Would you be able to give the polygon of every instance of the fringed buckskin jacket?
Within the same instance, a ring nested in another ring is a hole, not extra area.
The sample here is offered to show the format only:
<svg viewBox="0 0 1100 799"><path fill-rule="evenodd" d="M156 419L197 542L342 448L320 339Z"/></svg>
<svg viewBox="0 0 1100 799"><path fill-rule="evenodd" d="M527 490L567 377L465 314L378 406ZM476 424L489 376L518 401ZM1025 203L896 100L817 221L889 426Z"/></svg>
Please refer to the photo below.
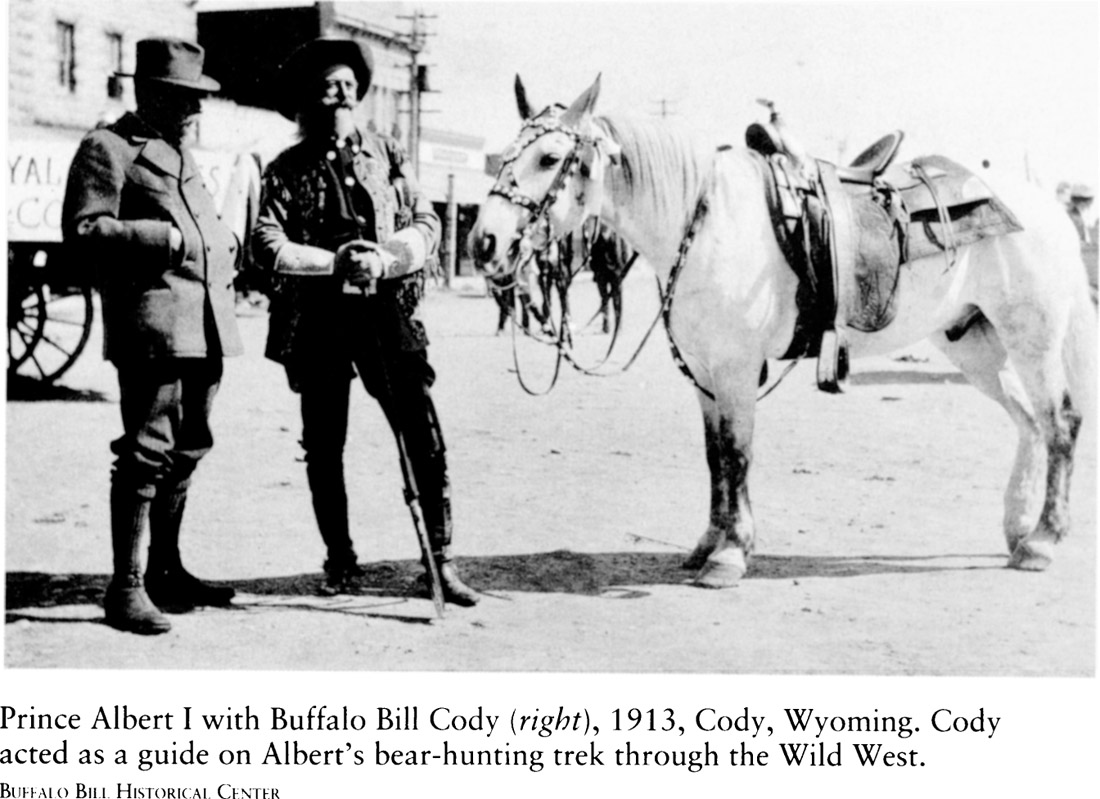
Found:
<svg viewBox="0 0 1100 799"><path fill-rule="evenodd" d="M423 285L423 266L438 247L441 225L428 200L420 193L411 166L402 148L391 138L360 130L352 167L355 182L368 194L373 208L373 231L364 217L352 218L339 196L331 166L333 144L308 138L282 152L266 169L259 213L252 240L254 258L271 278L270 326L265 355L286 366L294 388L293 367L323 353L335 334L334 317L344 284L333 270L335 251L345 242L355 238L372 239L398 258L397 263L380 279L377 294L369 299L370 313L380 315L378 328L384 345L407 351L424 349L429 342L417 312Z"/></svg>

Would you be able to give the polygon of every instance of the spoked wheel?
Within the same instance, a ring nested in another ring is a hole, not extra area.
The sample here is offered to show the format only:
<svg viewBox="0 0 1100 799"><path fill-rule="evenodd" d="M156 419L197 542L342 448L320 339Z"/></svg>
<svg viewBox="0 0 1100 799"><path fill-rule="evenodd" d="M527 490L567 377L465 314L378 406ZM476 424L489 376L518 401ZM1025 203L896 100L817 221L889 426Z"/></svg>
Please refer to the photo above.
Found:
<svg viewBox="0 0 1100 799"><path fill-rule="evenodd" d="M92 329L94 310L91 287L86 286L55 293L46 285L37 283L24 288L21 299L9 298L9 375L18 375L45 383L52 383L71 367L86 345Z"/></svg>
<svg viewBox="0 0 1100 799"><path fill-rule="evenodd" d="M43 336L43 328L40 318L40 310L45 305L42 285L29 286L19 297L19 292L12 291L9 296L9 371L15 373L37 347Z"/></svg>

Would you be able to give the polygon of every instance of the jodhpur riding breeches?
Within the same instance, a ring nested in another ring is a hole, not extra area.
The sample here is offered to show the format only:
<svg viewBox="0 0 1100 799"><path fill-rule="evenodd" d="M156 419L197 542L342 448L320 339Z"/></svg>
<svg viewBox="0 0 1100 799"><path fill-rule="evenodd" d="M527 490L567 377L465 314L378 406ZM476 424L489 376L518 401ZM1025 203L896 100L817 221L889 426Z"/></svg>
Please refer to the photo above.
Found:
<svg viewBox="0 0 1100 799"><path fill-rule="evenodd" d="M212 447L213 439L209 424L210 411L222 377L223 364L220 356L211 358L170 358L119 364L118 371L121 398L120 403L124 434L110 445L116 457L111 481L116 487L134 491L140 496L151 499L162 485L166 490L186 489L197 463Z"/></svg>

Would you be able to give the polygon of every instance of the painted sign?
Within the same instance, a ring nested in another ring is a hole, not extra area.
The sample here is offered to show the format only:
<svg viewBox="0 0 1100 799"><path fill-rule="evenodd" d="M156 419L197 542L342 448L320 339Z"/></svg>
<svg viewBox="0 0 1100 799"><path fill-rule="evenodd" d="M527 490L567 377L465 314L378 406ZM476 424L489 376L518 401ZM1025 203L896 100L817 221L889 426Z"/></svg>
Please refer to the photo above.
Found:
<svg viewBox="0 0 1100 799"><path fill-rule="evenodd" d="M15 242L49 242L61 240L61 213L65 184L70 164L76 149L75 143L51 142L11 141L8 148L8 188L7 192L8 240Z"/></svg>
<svg viewBox="0 0 1100 799"><path fill-rule="evenodd" d="M78 142L16 140L8 142L7 226L8 240L12 242L61 242L61 217L65 186L70 165L77 148ZM216 206L222 210L226 201L238 157L235 153L195 149L191 151L198 165L206 187L214 197Z"/></svg>

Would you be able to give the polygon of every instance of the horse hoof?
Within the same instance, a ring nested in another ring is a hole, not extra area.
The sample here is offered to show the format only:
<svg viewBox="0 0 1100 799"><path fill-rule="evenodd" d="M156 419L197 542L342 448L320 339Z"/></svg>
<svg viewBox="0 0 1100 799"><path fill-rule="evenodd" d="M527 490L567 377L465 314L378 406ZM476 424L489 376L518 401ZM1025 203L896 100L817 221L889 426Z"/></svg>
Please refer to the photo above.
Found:
<svg viewBox="0 0 1100 799"><path fill-rule="evenodd" d="M1011 555L1008 566L1018 570L1038 572L1046 569L1052 564L1054 546L1053 542L1031 542L1023 541L1016 546Z"/></svg>
<svg viewBox="0 0 1100 799"><path fill-rule="evenodd" d="M747 567L743 556L740 551L734 550L732 555L728 550L715 557L708 559L693 581L694 585L704 588L719 589L735 587L744 575Z"/></svg>

